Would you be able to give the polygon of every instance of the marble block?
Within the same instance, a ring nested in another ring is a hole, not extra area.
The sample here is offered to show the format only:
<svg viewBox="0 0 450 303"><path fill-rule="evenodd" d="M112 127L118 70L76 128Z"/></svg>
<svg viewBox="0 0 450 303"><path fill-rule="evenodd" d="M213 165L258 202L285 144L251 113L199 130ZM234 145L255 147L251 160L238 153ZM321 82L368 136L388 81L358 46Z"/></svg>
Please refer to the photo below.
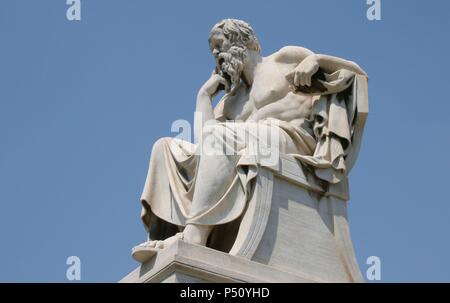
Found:
<svg viewBox="0 0 450 303"><path fill-rule="evenodd" d="M238 227L235 234L229 233L230 240L224 237L223 241L231 244L220 249L191 244L181 240L159 252L154 257L121 280L121 282L145 283L150 282L363 282L353 250L347 218L348 189L344 182L338 187L329 187L326 191L305 176L301 164L292 157L282 154L279 163L276 167L260 167L253 195L243 216L236 223Z"/></svg>

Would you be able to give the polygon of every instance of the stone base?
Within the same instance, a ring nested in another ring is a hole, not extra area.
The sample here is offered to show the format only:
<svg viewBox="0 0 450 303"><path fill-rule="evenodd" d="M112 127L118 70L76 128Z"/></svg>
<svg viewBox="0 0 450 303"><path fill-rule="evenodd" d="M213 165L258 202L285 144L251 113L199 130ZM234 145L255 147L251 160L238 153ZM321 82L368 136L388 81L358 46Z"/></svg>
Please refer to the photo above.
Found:
<svg viewBox="0 0 450 303"><path fill-rule="evenodd" d="M163 250L146 263L136 269L121 280L120 283L153 283L164 282L173 283L220 282L224 283L237 282L249 282L253 283L274 282L320 282L307 279L307 278L300 275L287 272L237 256L233 256L225 253L202 246L190 244L180 240L169 247Z"/></svg>
<svg viewBox="0 0 450 303"><path fill-rule="evenodd" d="M211 248L194 245L179 241L159 252L147 262L124 278L121 282L313 282L364 282L358 266L353 249L347 216L348 182L342 182L325 190L313 182L305 175L301 164L289 155L281 155L279 165L275 167L259 167L253 193L241 218L235 222L239 224L237 233L222 230L219 243L232 243L226 248Z"/></svg>

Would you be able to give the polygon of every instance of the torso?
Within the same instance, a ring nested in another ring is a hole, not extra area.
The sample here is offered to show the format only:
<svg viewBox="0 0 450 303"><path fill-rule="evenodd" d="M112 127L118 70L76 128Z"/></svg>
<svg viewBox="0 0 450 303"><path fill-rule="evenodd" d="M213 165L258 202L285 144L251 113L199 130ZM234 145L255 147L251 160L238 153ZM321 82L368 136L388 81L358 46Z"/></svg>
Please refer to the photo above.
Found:
<svg viewBox="0 0 450 303"><path fill-rule="evenodd" d="M302 123L306 119L310 119L312 104L312 96L292 91L287 80L285 79L285 75L292 71L296 66L296 64L291 64L281 63L274 59L276 54L263 58L263 61L258 65L252 85L250 88L243 84L237 89L235 95L227 100L224 105L224 113L228 120L239 120L243 121L250 120L258 120L258 111L264 110L266 118L268 112L273 112L273 118L278 118L287 122ZM280 117L280 109L282 109L282 114Z"/></svg>

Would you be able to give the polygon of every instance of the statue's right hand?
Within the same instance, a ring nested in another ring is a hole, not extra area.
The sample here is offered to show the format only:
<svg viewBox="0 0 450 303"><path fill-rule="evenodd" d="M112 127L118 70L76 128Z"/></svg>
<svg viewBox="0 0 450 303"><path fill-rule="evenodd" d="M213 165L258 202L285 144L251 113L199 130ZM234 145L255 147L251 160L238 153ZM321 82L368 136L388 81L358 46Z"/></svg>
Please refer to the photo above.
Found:
<svg viewBox="0 0 450 303"><path fill-rule="evenodd" d="M204 83L199 92L203 92L212 97L218 93L221 89L223 89L227 92L229 91L230 87L230 85L226 79L220 75L214 70L210 78Z"/></svg>

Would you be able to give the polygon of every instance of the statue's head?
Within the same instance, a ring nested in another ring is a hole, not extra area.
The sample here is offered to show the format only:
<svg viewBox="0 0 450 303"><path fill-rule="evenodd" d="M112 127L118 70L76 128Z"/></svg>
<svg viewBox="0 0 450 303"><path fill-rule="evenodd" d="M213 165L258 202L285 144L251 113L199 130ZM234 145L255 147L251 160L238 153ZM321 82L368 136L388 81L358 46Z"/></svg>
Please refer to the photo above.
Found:
<svg viewBox="0 0 450 303"><path fill-rule="evenodd" d="M252 27L247 23L241 20L233 19L224 19L215 25L210 32L208 39L211 51L216 61L217 66L221 74L230 81L233 86L236 86L239 82L245 64L248 58L248 51L254 51L260 54L260 46Z"/></svg>

